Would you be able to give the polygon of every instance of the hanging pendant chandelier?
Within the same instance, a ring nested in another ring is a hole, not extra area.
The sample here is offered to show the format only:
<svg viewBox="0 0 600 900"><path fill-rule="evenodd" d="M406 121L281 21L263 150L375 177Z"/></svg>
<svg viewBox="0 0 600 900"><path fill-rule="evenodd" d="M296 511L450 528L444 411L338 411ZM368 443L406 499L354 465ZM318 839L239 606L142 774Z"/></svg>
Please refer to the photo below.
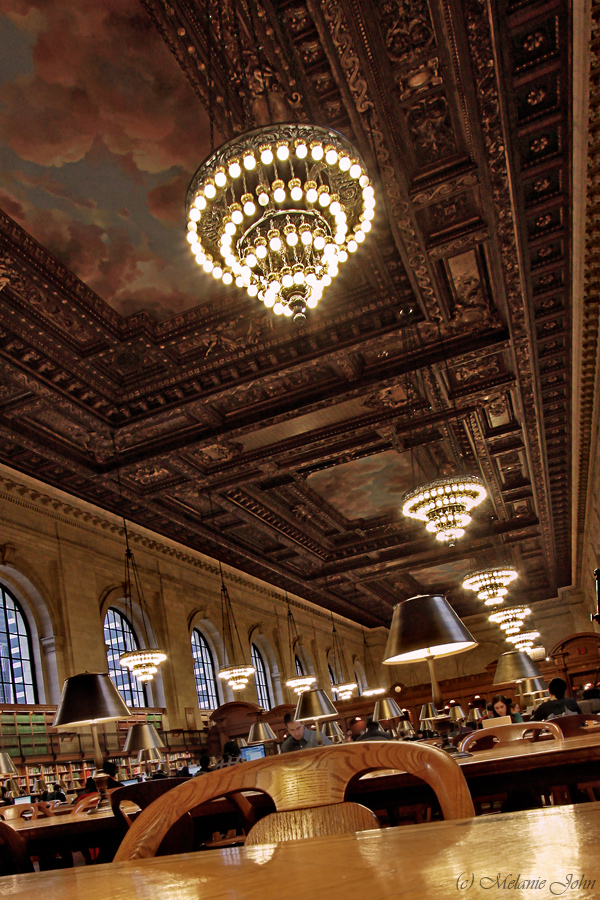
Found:
<svg viewBox="0 0 600 900"><path fill-rule="evenodd" d="M365 633L363 627L363 646L364 668L367 686L362 692L362 696L368 697L381 695L386 692L386 688L382 687L370 687L370 685L376 684L377 680L375 673L375 668L371 652L367 642Z"/></svg>
<svg viewBox="0 0 600 900"><path fill-rule="evenodd" d="M290 602L286 590L287 614L289 656L290 672L295 671L295 646L300 643L300 638L296 624L295 619L291 610ZM286 680L286 686L294 690L297 695L311 689L316 680L314 676L296 674Z"/></svg>
<svg viewBox="0 0 600 900"><path fill-rule="evenodd" d="M489 616L489 621L498 625L503 632L508 636L518 634L522 628L525 618L532 613L529 608L522 606L518 606L505 609L499 610Z"/></svg>
<svg viewBox="0 0 600 900"><path fill-rule="evenodd" d="M426 530L434 534L437 540L443 542L451 542L463 536L466 527L471 521L470 510L479 505L486 498L487 493L482 480L475 476L452 476L439 479L411 491L405 495L402 510L404 516L418 519L426 523Z"/></svg>
<svg viewBox="0 0 600 900"><path fill-rule="evenodd" d="M345 700L351 698L354 690L357 688L357 684L348 677L341 644L332 613L332 647L334 658L334 672L338 681L332 685L332 689L337 695L339 699Z"/></svg>
<svg viewBox="0 0 600 900"><path fill-rule="evenodd" d="M127 651L119 656L119 663L121 667L129 669L131 673L141 683L150 682L158 671L158 666L167 660L167 654L160 649L150 647L150 642L145 601L143 595L139 573L133 552L130 548L126 521L123 520L126 540L125 561L125 601L127 613L131 621L133 621L133 594L137 594L137 600L141 615L142 629L147 647Z"/></svg>
<svg viewBox="0 0 600 900"><path fill-rule="evenodd" d="M533 630L532 631L511 635L506 638L506 641L514 645L515 649L525 652L529 652L533 646L534 642L540 637L540 633Z"/></svg>
<svg viewBox="0 0 600 900"><path fill-rule="evenodd" d="M194 175L187 194L187 238L199 266L227 285L234 283L274 312L303 321L308 308L316 308L324 290L338 274L339 267L357 250L371 229L376 205L374 189L359 154L346 138L331 129L307 124L273 124L250 131L226 143L208 157Z"/></svg>
<svg viewBox="0 0 600 900"><path fill-rule="evenodd" d="M508 585L518 577L518 573L514 565L502 564L477 571L469 575L463 582L463 588L477 592L478 599L483 600L486 606L494 606L500 604L508 592Z"/></svg>
<svg viewBox="0 0 600 900"><path fill-rule="evenodd" d="M223 641L228 663L220 667L218 673L219 678L226 681L233 692L245 689L251 676L256 672L254 666L245 662L243 649L228 591L225 585L220 560L219 567L221 578L221 605Z"/></svg>

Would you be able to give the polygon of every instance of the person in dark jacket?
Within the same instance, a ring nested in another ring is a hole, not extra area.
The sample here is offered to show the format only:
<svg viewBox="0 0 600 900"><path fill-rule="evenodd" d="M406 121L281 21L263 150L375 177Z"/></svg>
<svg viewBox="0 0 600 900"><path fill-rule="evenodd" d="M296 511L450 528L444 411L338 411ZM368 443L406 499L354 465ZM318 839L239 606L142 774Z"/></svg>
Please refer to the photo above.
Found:
<svg viewBox="0 0 600 900"><path fill-rule="evenodd" d="M379 722L371 718L366 721L366 729L363 734L356 738L356 742L359 742L371 740L381 740L386 741L395 740L388 733L383 730L379 724Z"/></svg>
<svg viewBox="0 0 600 900"><path fill-rule="evenodd" d="M553 717L562 715L568 712L577 713L581 712L580 707L574 699L565 697L567 684L562 678L555 678L550 681L548 688L550 696L550 700L543 701L537 708L533 715L533 721L541 721Z"/></svg>

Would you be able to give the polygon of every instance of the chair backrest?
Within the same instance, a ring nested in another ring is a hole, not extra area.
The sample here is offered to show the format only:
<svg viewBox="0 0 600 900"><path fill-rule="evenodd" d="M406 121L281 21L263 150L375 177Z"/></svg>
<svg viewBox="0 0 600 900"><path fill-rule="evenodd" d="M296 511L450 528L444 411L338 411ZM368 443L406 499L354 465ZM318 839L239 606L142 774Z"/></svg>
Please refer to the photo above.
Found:
<svg viewBox="0 0 600 900"><path fill-rule="evenodd" d="M111 805L113 814L124 836L134 822L123 807L123 803L133 803L143 810L160 797L175 787L182 784L187 779L173 778L157 779L113 789L110 796ZM168 855L179 852L193 851L193 822L189 812L176 822L165 834L155 855Z"/></svg>
<svg viewBox="0 0 600 900"><path fill-rule="evenodd" d="M10 858L15 869L18 874L35 871L29 853L28 841L4 821L0 821L0 842L7 846Z"/></svg>
<svg viewBox="0 0 600 900"><path fill-rule="evenodd" d="M494 738L496 744L504 744L524 740L534 741L538 740L542 732L547 732L555 739L562 740L564 734L551 720L542 722L513 723L509 725L502 725L474 732L463 739L459 745L459 751L477 750L477 744L481 742L488 745L484 748L489 749L489 737Z"/></svg>
<svg viewBox="0 0 600 900"><path fill-rule="evenodd" d="M80 813L97 807L99 801L101 796L99 792L95 792L83 796L74 803L72 811L74 813Z"/></svg>
<svg viewBox="0 0 600 900"><path fill-rule="evenodd" d="M7 821L22 818L31 818L36 819L38 816L37 804L20 804L3 807L0 807L0 819Z"/></svg>
<svg viewBox="0 0 600 900"><path fill-rule="evenodd" d="M586 733L584 726L587 722L594 723L600 723L600 715L596 714L584 714L560 716L552 720L552 723L556 725L561 731L564 737L581 735Z"/></svg>
<svg viewBox="0 0 600 900"><path fill-rule="evenodd" d="M227 796L243 790L261 790L272 797L277 812L324 807L344 803L346 785L355 776L382 769L398 769L414 775L429 784L437 795L444 818L455 819L474 816L474 807L465 779L455 760L443 751L420 743L371 741L334 745L269 757L227 768L187 781L160 797L141 813L127 833L115 857L116 861L154 856L165 833L182 815L200 804L217 797Z"/></svg>

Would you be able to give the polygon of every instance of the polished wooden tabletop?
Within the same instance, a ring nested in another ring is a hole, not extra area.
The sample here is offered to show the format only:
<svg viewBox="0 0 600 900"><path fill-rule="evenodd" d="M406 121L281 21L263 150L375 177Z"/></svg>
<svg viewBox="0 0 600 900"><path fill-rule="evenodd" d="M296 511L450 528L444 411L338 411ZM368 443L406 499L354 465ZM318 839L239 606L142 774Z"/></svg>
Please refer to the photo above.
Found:
<svg viewBox="0 0 600 900"><path fill-rule="evenodd" d="M5 877L0 882L2 896L27 900L39 893L45 900L215 900L229 896L241 900L262 900L275 896L284 900L324 893L329 900L347 900L348 896L380 900L395 898L442 900L463 894L474 897L507 895L516 898L565 896L597 900L600 890L600 862L597 856L597 836L600 831L600 802L478 818L364 832L358 834L163 857Z"/></svg>

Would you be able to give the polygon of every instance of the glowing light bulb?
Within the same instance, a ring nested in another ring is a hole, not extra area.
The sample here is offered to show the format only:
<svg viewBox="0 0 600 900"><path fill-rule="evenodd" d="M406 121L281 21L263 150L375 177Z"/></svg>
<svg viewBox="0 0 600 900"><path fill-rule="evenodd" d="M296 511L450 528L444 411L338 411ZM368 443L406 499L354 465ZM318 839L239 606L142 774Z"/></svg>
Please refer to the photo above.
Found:
<svg viewBox="0 0 600 900"><path fill-rule="evenodd" d="M283 312L284 316L289 317L293 316L293 311L287 304L283 306Z"/></svg>
<svg viewBox="0 0 600 900"><path fill-rule="evenodd" d="M351 166L349 172L350 176L354 179L358 179L362 171L359 164L355 162Z"/></svg>
<svg viewBox="0 0 600 900"><path fill-rule="evenodd" d="M196 196L194 202L194 206L202 211L206 208L207 204L206 198L200 194Z"/></svg>
<svg viewBox="0 0 600 900"><path fill-rule="evenodd" d="M315 188L311 188L307 191L306 195L307 201L310 203L314 203L316 202L318 197L318 193L316 189Z"/></svg>
<svg viewBox="0 0 600 900"><path fill-rule="evenodd" d="M316 308L318 304L320 298L311 293L306 302L307 307L312 308Z"/></svg>
<svg viewBox="0 0 600 900"><path fill-rule="evenodd" d="M256 248L256 255L258 259L264 259L267 255L267 248L265 244L258 244Z"/></svg>
<svg viewBox="0 0 600 900"><path fill-rule="evenodd" d="M253 201L249 200L244 203L244 214L248 217L253 216L256 211L256 207Z"/></svg>
<svg viewBox="0 0 600 900"><path fill-rule="evenodd" d="M245 259L245 263L248 267L253 268L257 263L257 259L254 253L249 253L246 257Z"/></svg>
<svg viewBox="0 0 600 900"><path fill-rule="evenodd" d="M189 231L186 236L188 241L190 244L194 244L198 242L199 240L197 233L190 231Z"/></svg>
<svg viewBox="0 0 600 900"><path fill-rule="evenodd" d="M231 218L233 222L237 225L243 223L243 214L241 209L236 209L231 212Z"/></svg>
<svg viewBox="0 0 600 900"><path fill-rule="evenodd" d="M231 237L236 234L236 229L235 225L233 221L226 223L224 228L225 234L226 234Z"/></svg>
<svg viewBox="0 0 600 900"><path fill-rule="evenodd" d="M215 279L220 279L223 273L223 269L219 266L215 266L212 270L212 274Z"/></svg>
<svg viewBox="0 0 600 900"><path fill-rule="evenodd" d="M271 308L274 306L275 300L275 296L277 295L274 295L267 293L264 298L264 304L267 308Z"/></svg>
<svg viewBox="0 0 600 900"><path fill-rule="evenodd" d="M227 177L224 171L218 170L215 175L215 184L219 187L224 187L227 182Z"/></svg>
<svg viewBox="0 0 600 900"><path fill-rule="evenodd" d="M279 301L274 304L273 308L273 312L277 315L282 315L283 313L283 308L284 310L283 304Z"/></svg>
<svg viewBox="0 0 600 900"><path fill-rule="evenodd" d="M274 194L273 194L275 202L280 203L284 202L285 198L285 190L280 187L275 189Z"/></svg>
<svg viewBox="0 0 600 900"><path fill-rule="evenodd" d="M262 150L261 155L261 160L263 164L268 165L273 162L273 154L270 147Z"/></svg>
<svg viewBox="0 0 600 900"><path fill-rule="evenodd" d="M207 274L211 273L213 268L213 264L211 260L206 259L203 264L202 268Z"/></svg>
<svg viewBox="0 0 600 900"><path fill-rule="evenodd" d="M301 232L301 240L303 244L307 246L311 244L312 240L312 232L308 229L306 229Z"/></svg>
<svg viewBox="0 0 600 900"><path fill-rule="evenodd" d="M311 155L313 160L318 161L322 159L324 154L322 145L317 143L311 146Z"/></svg>
<svg viewBox="0 0 600 900"><path fill-rule="evenodd" d="M289 148L287 144L283 144L277 147L277 158L282 161L287 160L289 156Z"/></svg>
<svg viewBox="0 0 600 900"><path fill-rule="evenodd" d="M308 151L307 145L302 142L296 143L296 156L300 159L306 158Z"/></svg>
<svg viewBox="0 0 600 900"><path fill-rule="evenodd" d="M331 148L326 151L325 158L327 164L332 166L336 164L338 160L338 153L335 149Z"/></svg>
<svg viewBox="0 0 600 900"><path fill-rule="evenodd" d="M267 205L269 201L269 196L267 192L263 190L259 192L258 196L258 200L259 204L263 207Z"/></svg>
<svg viewBox="0 0 600 900"><path fill-rule="evenodd" d="M314 245L315 249L320 251L324 248L325 244L325 240L323 236L321 235L317 235L314 239Z"/></svg>
<svg viewBox="0 0 600 900"><path fill-rule="evenodd" d="M252 153L247 153L244 157L243 162L246 170L250 171L254 169L256 165L256 159Z"/></svg>
<svg viewBox="0 0 600 900"><path fill-rule="evenodd" d="M230 177L235 180L241 175L241 167L238 161L232 161L230 164L228 169Z"/></svg>
<svg viewBox="0 0 600 900"><path fill-rule="evenodd" d="M204 187L204 191L206 198L213 199L216 195L216 189L215 185L211 182L207 182Z"/></svg>
<svg viewBox="0 0 600 900"><path fill-rule="evenodd" d="M233 275L229 272L224 272L222 278L223 283L227 285L231 284L233 280Z"/></svg>
<svg viewBox="0 0 600 900"><path fill-rule="evenodd" d="M198 222L200 220L201 214L199 210L195 207L191 207L189 214L189 219L194 222Z"/></svg>
<svg viewBox="0 0 600 900"><path fill-rule="evenodd" d="M298 271L294 273L293 278L294 283L298 285L303 284L305 279L304 272L302 271Z"/></svg>
<svg viewBox="0 0 600 900"><path fill-rule="evenodd" d="M345 172L349 170L351 165L351 160L347 155L344 155L339 159L338 163L340 170Z"/></svg>
<svg viewBox="0 0 600 900"><path fill-rule="evenodd" d="M339 213L342 211L341 208L339 201L335 200L330 203L329 210L334 217Z"/></svg>
<svg viewBox="0 0 600 900"><path fill-rule="evenodd" d="M295 202L301 201L303 192L301 187L296 186L291 189L290 196L291 194L291 199Z"/></svg>
<svg viewBox="0 0 600 900"><path fill-rule="evenodd" d="M357 242L355 240L351 239L347 244L347 248L350 253L354 253L357 250L358 246Z"/></svg>
<svg viewBox="0 0 600 900"><path fill-rule="evenodd" d="M354 238L358 243L362 243L365 239L365 235L364 231L360 230L359 230L354 233Z"/></svg>
<svg viewBox="0 0 600 900"><path fill-rule="evenodd" d="M286 241L289 246L295 246L298 242L298 237L297 232L293 231L286 234Z"/></svg>
<svg viewBox="0 0 600 900"><path fill-rule="evenodd" d="M322 192L319 196L319 204L323 207L325 207L329 205L330 201L330 197L329 193L325 192Z"/></svg>
<svg viewBox="0 0 600 900"><path fill-rule="evenodd" d="M269 242L270 249L274 252L279 252L282 246L281 241L279 237L272 237Z"/></svg>
<svg viewBox="0 0 600 900"><path fill-rule="evenodd" d="M293 284L293 277L291 274L287 273L283 276L282 281L283 287L291 287Z"/></svg>

